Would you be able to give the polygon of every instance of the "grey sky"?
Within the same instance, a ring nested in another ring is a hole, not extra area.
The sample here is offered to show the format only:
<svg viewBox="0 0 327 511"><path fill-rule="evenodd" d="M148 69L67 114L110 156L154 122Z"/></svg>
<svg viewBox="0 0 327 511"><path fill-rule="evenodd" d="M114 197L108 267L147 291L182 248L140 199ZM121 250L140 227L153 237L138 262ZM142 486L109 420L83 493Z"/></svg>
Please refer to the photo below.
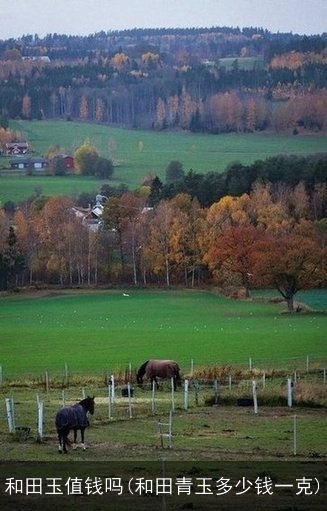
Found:
<svg viewBox="0 0 327 511"><path fill-rule="evenodd" d="M37 34L41 36L51 33L83 35L91 34L102 30L106 31L130 28L179 27L200 27L221 26L244 27L253 26L262 27L274 32L290 32L309 35L327 32L327 0L0 0L0 39L15 38L25 34Z"/></svg>

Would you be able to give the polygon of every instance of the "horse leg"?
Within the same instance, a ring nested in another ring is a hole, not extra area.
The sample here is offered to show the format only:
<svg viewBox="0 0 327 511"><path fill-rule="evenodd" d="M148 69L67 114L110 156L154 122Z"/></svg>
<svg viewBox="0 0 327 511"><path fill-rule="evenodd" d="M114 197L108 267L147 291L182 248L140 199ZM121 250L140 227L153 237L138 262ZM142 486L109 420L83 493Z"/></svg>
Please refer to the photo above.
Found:
<svg viewBox="0 0 327 511"><path fill-rule="evenodd" d="M159 388L159 384L157 379L155 375L153 378L153 383L154 381L157 391Z"/></svg>
<svg viewBox="0 0 327 511"><path fill-rule="evenodd" d="M65 429L64 429L62 434L63 442L63 451L66 455L67 453L67 445L71 444L70 443L68 437L69 430Z"/></svg>
<svg viewBox="0 0 327 511"><path fill-rule="evenodd" d="M58 430L58 449L59 453L62 453L63 445L63 438L62 431L60 430Z"/></svg>
<svg viewBox="0 0 327 511"><path fill-rule="evenodd" d="M84 441L84 435L85 429L83 426L80 430L81 432L81 446L84 451L86 450L86 447Z"/></svg>
<svg viewBox="0 0 327 511"><path fill-rule="evenodd" d="M77 447L77 428L74 428L74 433L73 446L74 451Z"/></svg>

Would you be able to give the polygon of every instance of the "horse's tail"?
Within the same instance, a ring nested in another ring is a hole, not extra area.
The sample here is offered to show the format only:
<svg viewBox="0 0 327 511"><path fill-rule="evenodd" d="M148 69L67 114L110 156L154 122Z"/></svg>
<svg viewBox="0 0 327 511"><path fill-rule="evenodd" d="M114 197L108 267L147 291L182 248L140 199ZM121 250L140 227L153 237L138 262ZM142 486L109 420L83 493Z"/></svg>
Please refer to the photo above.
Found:
<svg viewBox="0 0 327 511"><path fill-rule="evenodd" d="M58 432L66 425L62 422L62 415L61 411L58 411L55 418L55 425Z"/></svg>

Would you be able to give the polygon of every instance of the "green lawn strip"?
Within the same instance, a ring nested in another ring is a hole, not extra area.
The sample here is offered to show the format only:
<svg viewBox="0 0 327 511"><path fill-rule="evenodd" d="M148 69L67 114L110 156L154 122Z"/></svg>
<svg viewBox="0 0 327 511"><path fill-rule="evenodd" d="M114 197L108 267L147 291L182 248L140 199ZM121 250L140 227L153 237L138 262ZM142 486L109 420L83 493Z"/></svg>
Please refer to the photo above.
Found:
<svg viewBox="0 0 327 511"><path fill-rule="evenodd" d="M0 360L4 375L26 373L43 373L47 371L56 374L61 374L66 363L72 373L89 373L100 376L118 368L122 370L130 364L135 368L149 358L173 358L179 361L184 374L189 373L192 364L196 367L215 365L247 366L251 357L254 366L265 368L278 367L288 367L292 369L305 369L307 355L312 363L326 364L327 351L324 334L327 324L327 316L323 314L282 314L283 306L252 301L237 301L217 296L209 292L187 291L131 291L127 297L120 291L63 294L59 293L40 297L14 296L1 299L0 316L1 325Z"/></svg>

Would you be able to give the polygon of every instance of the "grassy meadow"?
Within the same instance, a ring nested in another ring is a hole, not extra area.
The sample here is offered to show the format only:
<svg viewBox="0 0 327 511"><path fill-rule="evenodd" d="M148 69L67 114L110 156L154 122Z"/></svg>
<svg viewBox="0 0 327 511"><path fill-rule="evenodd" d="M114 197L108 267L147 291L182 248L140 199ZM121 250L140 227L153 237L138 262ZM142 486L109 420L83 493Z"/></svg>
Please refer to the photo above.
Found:
<svg viewBox="0 0 327 511"><path fill-rule="evenodd" d="M110 182L114 186L124 183L131 189L137 188L146 176L157 175L164 181L166 168L170 161L177 160L182 163L185 171L193 170L202 173L211 171L223 172L230 163L238 161L244 164L250 164L257 160L281 154L307 155L326 151L327 135L279 135L262 133L258 134L229 134L211 135L176 132L161 132L129 130L85 123L58 121L11 121L10 128L23 133L35 154L45 155L51 146L58 145L66 152L71 153L87 138L96 146L101 156L113 159L118 165ZM82 177L62 177L54 178L45 176L21 177L6 176L1 176L0 201L3 203L9 200L16 202L33 195L37 191L45 195L66 194L75 196L84 191L98 191L104 181ZM0 169L8 165L8 158L0 158Z"/></svg>
<svg viewBox="0 0 327 511"><path fill-rule="evenodd" d="M158 460L163 456L173 462L226 461L291 460L295 457L293 433L294 413L297 418L297 460L324 460L326 456L326 393L322 373L327 364L327 349L325 340L327 314L323 312L289 315L282 304L270 303L263 299L234 301L208 291L184 290L128 290L87 291L55 290L21 293L0 298L0 361L3 379L0 388L0 399L11 397L15 404L16 425L30 427L30 433L9 434L5 412L0 417L0 461L57 461ZM142 362L152 357L173 358L180 363L183 376L191 376L191 360L194 378L199 378L200 388L190 383L188 405L186 409L183 388L177 390L174 397L173 430L173 449L161 449L157 420L167 419L173 398L167 381L154 397L148 385L140 389L135 383L134 372ZM64 400L69 404L82 399L82 390L96 397L96 409L86 434L87 452L78 450L66 456L58 454L54 417ZM131 369L134 392L131 402L120 394L124 380L115 379L117 387L115 401L109 409L107 376L112 374L124 378L126 369ZM211 368L220 368L224 374L232 376L231 387L225 379L220 380L218 403L214 400L213 382L200 380L201 374L209 374ZM259 407L257 415L251 407L236 407L237 397L251 396L252 378L257 378ZM37 397L44 402L44 436L41 442L36 442L36 423ZM295 407L288 409L286 395L286 375L293 375L296 370L298 379L294 393ZM261 375L264 370L268 371L265 385ZM253 358L253 369L249 372L249 357ZM310 357L310 372L306 370L307 356ZM241 372L246 379L237 380ZM308 300L315 300L313 291ZM68 381L64 376L68 367ZM324 303L319 291L320 304ZM47 386L45 373L49 378Z"/></svg>
<svg viewBox="0 0 327 511"><path fill-rule="evenodd" d="M307 355L313 363L327 364L327 349L325 338L327 327L327 314L317 313L292 315L284 314L285 306L261 301L236 301L219 296L211 292L184 290L129 290L126 294L119 290L97 292L77 291L53 291L24 295L13 295L0 300L1 339L0 344L0 362L6 377L27 373L38 374L47 371L61 375L66 363L71 372L76 374L105 375L117 369L123 370L130 365L135 369L144 361L150 358L172 358L180 362L183 374L189 374L192 360L195 368L213 365L247 366L251 357L254 366L264 368L274 368L305 369Z"/></svg>

